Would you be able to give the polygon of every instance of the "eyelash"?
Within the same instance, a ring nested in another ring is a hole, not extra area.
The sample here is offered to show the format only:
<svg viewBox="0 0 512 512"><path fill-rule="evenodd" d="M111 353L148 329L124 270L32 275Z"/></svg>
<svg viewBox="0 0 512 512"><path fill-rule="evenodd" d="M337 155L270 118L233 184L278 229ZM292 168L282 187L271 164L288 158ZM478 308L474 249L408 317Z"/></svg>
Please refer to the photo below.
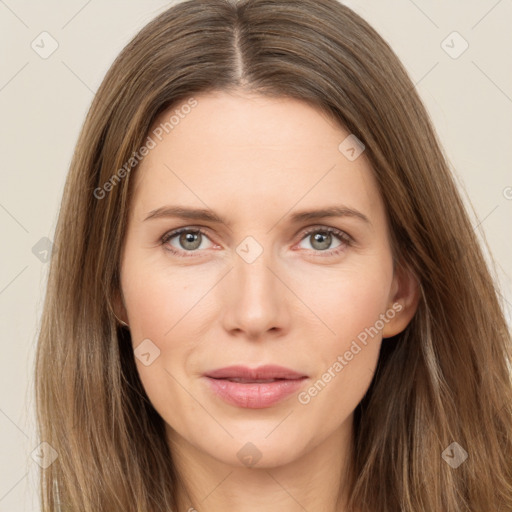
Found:
<svg viewBox="0 0 512 512"><path fill-rule="evenodd" d="M335 228L324 226L315 226L302 233L301 241L313 233L317 233L317 232L334 234L342 243L340 246L335 249L322 251L317 250L313 250L313 252L321 253L322 257L326 257L336 255L342 252L346 247L350 247L354 241L347 233ZM166 245L169 240L179 235L184 232L199 233L208 238L208 234L200 228L186 227L183 227L167 233L161 238L161 244L166 246L165 249L175 255L182 257L194 257L198 251L181 251L177 250L171 246Z"/></svg>

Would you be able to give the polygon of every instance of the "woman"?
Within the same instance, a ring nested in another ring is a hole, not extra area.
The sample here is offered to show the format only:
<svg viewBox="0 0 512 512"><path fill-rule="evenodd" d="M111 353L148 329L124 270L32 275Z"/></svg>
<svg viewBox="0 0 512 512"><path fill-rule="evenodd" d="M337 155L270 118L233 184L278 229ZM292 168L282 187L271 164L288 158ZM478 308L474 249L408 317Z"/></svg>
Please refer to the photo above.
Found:
<svg viewBox="0 0 512 512"><path fill-rule="evenodd" d="M82 129L66 185L57 230L37 356L36 381L40 435L59 455L41 476L43 510L117 511L318 510L332 512L512 510L512 423L511 342L497 292L427 114L408 76L391 49L365 21L337 1L191 0L172 7L146 26L116 59L98 91Z"/></svg>

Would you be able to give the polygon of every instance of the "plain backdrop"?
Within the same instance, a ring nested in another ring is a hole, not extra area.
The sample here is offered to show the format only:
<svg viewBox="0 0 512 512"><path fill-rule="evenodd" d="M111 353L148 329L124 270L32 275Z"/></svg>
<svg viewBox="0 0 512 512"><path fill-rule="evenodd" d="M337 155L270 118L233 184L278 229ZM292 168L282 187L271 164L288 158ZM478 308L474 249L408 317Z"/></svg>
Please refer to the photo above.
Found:
<svg viewBox="0 0 512 512"><path fill-rule="evenodd" d="M24 0L0 0L0 109L1 113L0 224L2 245L0 272L0 317L2 334L0 364L0 512L38 511L38 467L31 456L38 445L34 422L33 368L36 343L48 269L47 250L52 240L64 182L76 140L93 95L115 57L140 28L173 3L161 0L90 0L48 1ZM496 278L501 287L508 318L512 309L512 249L510 224L512 219L512 74L510 69L512 41L512 3L508 0L453 0L447 3L428 0L353 0L346 3L365 18L390 44L405 65L432 118L480 238L486 237L496 263Z"/></svg>

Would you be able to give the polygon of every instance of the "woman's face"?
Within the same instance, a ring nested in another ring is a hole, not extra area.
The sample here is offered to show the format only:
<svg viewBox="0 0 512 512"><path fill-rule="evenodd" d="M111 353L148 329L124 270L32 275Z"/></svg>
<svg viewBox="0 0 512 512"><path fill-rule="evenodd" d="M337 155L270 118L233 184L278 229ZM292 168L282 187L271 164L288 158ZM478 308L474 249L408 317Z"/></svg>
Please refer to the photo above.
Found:
<svg viewBox="0 0 512 512"><path fill-rule="evenodd" d="M345 132L313 107L297 100L220 92L196 96L191 108L177 106L160 117L150 133L149 151L134 175L135 187L122 259L121 282L124 305L121 314L129 325L140 378L152 404L166 422L170 441L230 465L274 466L289 463L329 440L349 439L353 412L372 382L382 339L402 331L412 316L404 291L407 287L394 273L385 210L364 149ZM261 367L273 364L290 370L282 374L271 368L265 373ZM340 214L298 215L336 208ZM179 228L187 228L182 234L171 234ZM183 217L171 212L180 207ZM209 211L209 219L196 211Z"/></svg>

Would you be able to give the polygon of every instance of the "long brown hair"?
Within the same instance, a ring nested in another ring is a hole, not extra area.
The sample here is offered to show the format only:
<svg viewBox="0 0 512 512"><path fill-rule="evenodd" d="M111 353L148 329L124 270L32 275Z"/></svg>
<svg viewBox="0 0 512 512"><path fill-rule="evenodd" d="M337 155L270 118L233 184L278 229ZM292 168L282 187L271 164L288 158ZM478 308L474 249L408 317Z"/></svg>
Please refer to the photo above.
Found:
<svg viewBox="0 0 512 512"><path fill-rule="evenodd" d="M162 111L201 92L242 89L268 96L297 98L315 105L364 143L388 213L396 267L407 267L419 278L421 298L416 314L404 332L384 342L372 385L356 410L349 509L374 512L463 511L512 511L512 342L496 288L429 119L409 77L392 50L363 19L335 0L190 0L171 7L141 30L114 62L95 96L78 141L65 187L54 243L57 249L52 258L37 353L36 390L39 436L54 448L59 457L40 474L43 511L109 512L176 510L176 490L179 482L165 437L163 421L150 404L137 374L129 332L117 325L112 304L119 289L119 267L137 151L145 144L151 124ZM468 459L455 469L449 458L467 451Z"/></svg>

